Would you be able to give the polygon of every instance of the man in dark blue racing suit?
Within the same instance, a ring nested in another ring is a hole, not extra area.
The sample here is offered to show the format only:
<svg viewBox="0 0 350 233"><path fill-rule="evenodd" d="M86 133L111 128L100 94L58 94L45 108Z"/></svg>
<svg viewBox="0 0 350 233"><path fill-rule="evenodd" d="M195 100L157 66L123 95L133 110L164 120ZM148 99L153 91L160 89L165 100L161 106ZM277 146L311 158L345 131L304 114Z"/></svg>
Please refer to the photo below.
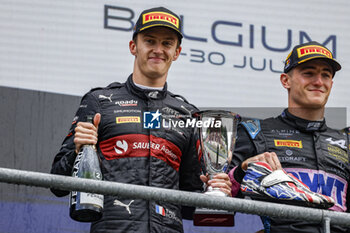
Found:
<svg viewBox="0 0 350 233"><path fill-rule="evenodd" d="M234 168L229 173L232 183L232 196L239 195L239 186L244 176L249 162L262 161L268 163L273 170L282 169L291 173L309 187L311 191L332 197L335 201L335 205L330 209L336 211L349 212L350 195L348 191L350 178L349 157L349 146L344 131L331 129L326 124L324 117L325 106L332 87L334 74L342 67L333 59L332 53L322 45L316 42L310 42L296 46L286 59L284 72L281 76L281 83L288 92L288 107L277 117L263 120L249 119L242 122L239 127L233 161ZM302 232L307 233L322 232L322 224L315 224L287 219L273 218L266 218L264 222L265 232L278 232L289 233ZM331 224L331 232L348 232L345 228Z"/></svg>

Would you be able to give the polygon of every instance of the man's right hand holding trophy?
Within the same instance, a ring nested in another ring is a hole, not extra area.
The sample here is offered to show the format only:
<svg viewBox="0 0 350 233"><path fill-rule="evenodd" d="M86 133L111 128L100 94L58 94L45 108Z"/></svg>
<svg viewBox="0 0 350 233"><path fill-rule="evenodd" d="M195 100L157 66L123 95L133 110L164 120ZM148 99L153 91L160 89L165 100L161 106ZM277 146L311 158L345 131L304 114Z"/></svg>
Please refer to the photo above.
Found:
<svg viewBox="0 0 350 233"><path fill-rule="evenodd" d="M205 183L206 187L205 194L220 197L227 197L231 196L231 182L226 172L231 161L234 148L238 123L240 119L239 115L228 111L222 111L209 110L196 113L197 120L198 120L203 122L202 127L196 128L200 141L200 146L199 153L202 153L205 168L205 175L201 175L201 180ZM199 226L234 226L234 212L230 212L223 210L217 210L201 208L197 208L194 214L194 225ZM205 122L212 122L212 124L203 123Z"/></svg>

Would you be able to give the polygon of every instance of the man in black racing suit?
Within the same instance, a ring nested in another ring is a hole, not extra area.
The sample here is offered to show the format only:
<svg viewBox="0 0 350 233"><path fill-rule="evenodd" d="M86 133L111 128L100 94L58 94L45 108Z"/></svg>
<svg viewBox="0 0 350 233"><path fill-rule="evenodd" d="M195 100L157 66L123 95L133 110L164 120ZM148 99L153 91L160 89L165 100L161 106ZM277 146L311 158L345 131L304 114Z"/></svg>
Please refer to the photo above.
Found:
<svg viewBox="0 0 350 233"><path fill-rule="evenodd" d="M86 115L102 114L101 121L98 127L98 152L102 162L101 167L104 180L174 189L179 189L191 191L201 191L202 183L199 179L200 172L199 161L196 151L193 134L190 128L144 129L142 122L144 112L155 112L159 110L162 115L180 115L186 116L196 109L191 105L176 97L166 90L166 86L161 90L144 90L136 86L130 76L125 84L114 83L105 88L94 89L85 95L82 100L69 134L64 141L60 151L56 156L52 168L52 173L64 175L71 175L72 168L76 155L74 141L74 131L78 121L83 120ZM109 196L105 196L105 202L102 220L92 224L92 232L106 232L110 229L115 229L111 232L139 232L162 232L165 228L167 232L181 232L181 216L179 207L172 204L141 200L133 200ZM66 195L67 192L52 190L59 196ZM127 205L131 203L129 207L130 213L124 206L116 204L120 202ZM165 210L165 215L157 212L157 208Z"/></svg>
<svg viewBox="0 0 350 233"><path fill-rule="evenodd" d="M143 11L136 24L133 39L129 45L130 51L135 57L134 70L125 83L113 83L106 87L93 89L84 96L74 119L69 133L64 140L62 146L53 163L51 173L70 176L75 158L82 144L96 144L101 163L101 168L104 180L140 185L200 192L204 183L200 180L201 168L201 159L196 150L196 138L192 127L180 127L173 122L191 118L191 114L198 109L182 98L167 91L166 77L171 64L179 56L181 49L180 45L182 36L180 18L175 14L167 9L160 7ZM183 232L182 223L182 217L191 219L193 208L183 208L181 213L181 207L170 203L141 200L132 200L115 196L104 196L103 218L91 224L91 232L107 233L126 232L167 232L171 233ZM227 174L224 180L228 185L217 182L218 186L230 193L230 182ZM53 193L58 196L68 195L67 191L52 189ZM94 115L94 124L84 122L87 115ZM165 19L157 20L166 15ZM215 181L211 186L216 187Z"/></svg>
<svg viewBox="0 0 350 233"><path fill-rule="evenodd" d="M233 160L233 168L229 174L232 184L232 196L240 195L239 185L243 179L248 162L263 161L269 164L274 170L283 168L287 172L291 173L309 187L311 191L330 196L335 200L335 205L330 209L336 211L349 212L350 195L349 190L350 173L349 162L349 146L344 131L331 129L326 124L324 117L324 106L327 100L333 81L332 79L336 71L340 70L340 65L332 58L332 54L323 46L315 42L309 42L295 47L286 60L285 72L281 76L282 85L288 90L288 109L284 110L280 116L263 120L251 119L246 119L239 125L238 134ZM322 223L313 223L277 218L263 218L265 232L279 232L288 233L301 232L305 233L322 232ZM331 232L347 232L348 229L331 224ZM302 55L309 52L309 55Z"/></svg>

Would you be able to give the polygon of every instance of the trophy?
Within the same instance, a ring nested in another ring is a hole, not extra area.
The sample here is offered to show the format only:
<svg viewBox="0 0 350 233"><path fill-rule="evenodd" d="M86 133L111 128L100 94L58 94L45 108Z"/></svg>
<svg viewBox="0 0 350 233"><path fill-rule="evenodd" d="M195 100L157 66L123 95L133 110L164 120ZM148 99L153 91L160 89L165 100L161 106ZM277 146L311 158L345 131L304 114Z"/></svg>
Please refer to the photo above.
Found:
<svg viewBox="0 0 350 233"><path fill-rule="evenodd" d="M201 127L197 127L196 129L199 136L202 154L206 171L210 180L216 173L226 173L232 158L232 154L234 149L238 123L240 119L239 115L228 111L216 110L208 110L195 113L197 120L201 122ZM196 208L194 215L194 225L199 226L234 226L234 212L230 212L225 210L218 210L202 208ZM210 185L205 192L206 195L216 196L219 198L227 195L218 188L212 188Z"/></svg>

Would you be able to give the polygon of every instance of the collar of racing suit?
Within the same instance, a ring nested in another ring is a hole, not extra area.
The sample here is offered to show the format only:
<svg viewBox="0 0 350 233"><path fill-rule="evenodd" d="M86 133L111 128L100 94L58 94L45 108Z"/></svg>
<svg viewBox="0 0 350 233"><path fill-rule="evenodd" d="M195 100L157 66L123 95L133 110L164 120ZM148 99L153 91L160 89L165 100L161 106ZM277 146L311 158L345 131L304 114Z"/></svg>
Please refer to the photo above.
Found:
<svg viewBox="0 0 350 233"><path fill-rule="evenodd" d="M287 124L292 126L303 132L326 131L324 130L328 129L326 123L324 118L322 121L311 121L300 118L293 115L287 110L289 109L285 109L279 117L281 118L281 120Z"/></svg>
<svg viewBox="0 0 350 233"><path fill-rule="evenodd" d="M128 78L126 82L126 88L133 94L137 96L142 99L163 99L166 97L167 93L167 83L165 83L164 88L161 90L143 89L135 85L132 79L132 73Z"/></svg>

